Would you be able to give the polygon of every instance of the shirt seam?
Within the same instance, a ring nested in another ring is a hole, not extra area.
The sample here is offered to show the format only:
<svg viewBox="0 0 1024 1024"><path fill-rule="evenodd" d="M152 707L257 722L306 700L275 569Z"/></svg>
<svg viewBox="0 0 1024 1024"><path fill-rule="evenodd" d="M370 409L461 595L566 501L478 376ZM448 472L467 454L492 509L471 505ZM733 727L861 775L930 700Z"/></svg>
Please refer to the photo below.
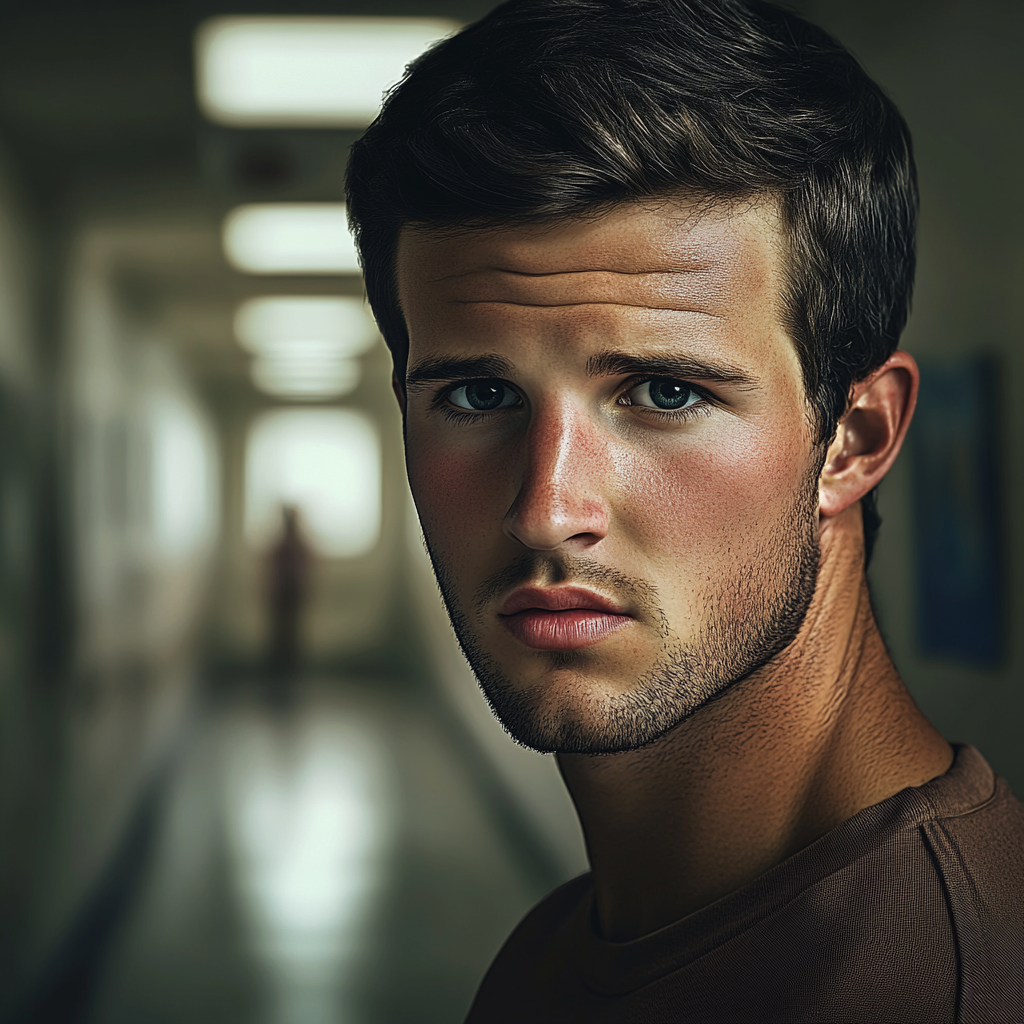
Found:
<svg viewBox="0 0 1024 1024"><path fill-rule="evenodd" d="M877 852L878 847L866 851L858 857L811 881L788 899L771 910L767 915L752 922L742 929L731 934L721 942L693 958L674 966L669 970L632 988L610 991L593 987L585 977L580 978L588 989L598 995L619 997L639 992L648 987L659 983L679 971L689 968L715 953L753 929L766 923L803 897L805 893L843 871L851 868L861 860ZM938 878L950 915L955 945L957 933L952 923L953 916L949 908L949 898L944 874L939 868L929 844L926 840L923 844ZM918 832L924 834L925 826L935 823L935 818L920 822L910 822L889 834L886 841L891 843L901 834ZM957 986L959 1006L959 979ZM959 953L957 949L957 961L959 964Z"/></svg>
<svg viewBox="0 0 1024 1024"><path fill-rule="evenodd" d="M980 898L975 881L964 860L959 846L946 828L942 818L936 817L922 826L922 831L937 866L939 879L947 902L956 953L957 973L956 983L957 993L955 1020L960 1024L978 1019L973 1015L973 1004L977 999L964 960L964 949L974 948L965 933L969 930L973 932L974 947L985 950L985 935L980 912ZM954 869L958 874L956 893L967 893L958 897L950 885L949 870ZM933 829L942 841L940 845L932 834Z"/></svg>

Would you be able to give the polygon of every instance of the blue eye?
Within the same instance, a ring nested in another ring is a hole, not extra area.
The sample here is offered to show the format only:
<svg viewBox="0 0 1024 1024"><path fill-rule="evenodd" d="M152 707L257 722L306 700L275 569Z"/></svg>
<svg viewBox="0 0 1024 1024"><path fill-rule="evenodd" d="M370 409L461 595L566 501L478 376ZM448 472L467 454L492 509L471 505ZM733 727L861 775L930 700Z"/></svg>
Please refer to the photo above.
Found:
<svg viewBox="0 0 1024 1024"><path fill-rule="evenodd" d="M457 408L474 411L489 411L519 405L521 400L512 389L499 380L486 379L471 382L455 389L449 393L448 400Z"/></svg>
<svg viewBox="0 0 1024 1024"><path fill-rule="evenodd" d="M645 382L632 389L628 394L629 404L667 411L674 411L690 407L701 400L701 395L688 385L682 382L666 378L658 378Z"/></svg>

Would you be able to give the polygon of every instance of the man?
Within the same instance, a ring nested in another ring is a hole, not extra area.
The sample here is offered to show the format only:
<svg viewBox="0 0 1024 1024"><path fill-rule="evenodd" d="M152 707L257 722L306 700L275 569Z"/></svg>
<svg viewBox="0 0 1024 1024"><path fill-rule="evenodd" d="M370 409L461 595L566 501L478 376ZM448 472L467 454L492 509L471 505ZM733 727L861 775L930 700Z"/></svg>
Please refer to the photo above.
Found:
<svg viewBox="0 0 1024 1024"><path fill-rule="evenodd" d="M419 59L352 153L347 188L371 302L395 359L395 390L404 414L409 477L442 593L463 648L495 712L516 741L555 754L583 825L593 872L558 889L529 914L502 949L479 990L468 1020L493 1021L1018 1021L1024 1019L1024 817L1021 806L973 748L951 748L916 708L888 655L871 610L864 569L876 527L873 493L898 454L914 408L919 371L898 345L913 281L916 186L908 131L896 109L843 49L821 31L769 4L736 0L513 0Z"/></svg>

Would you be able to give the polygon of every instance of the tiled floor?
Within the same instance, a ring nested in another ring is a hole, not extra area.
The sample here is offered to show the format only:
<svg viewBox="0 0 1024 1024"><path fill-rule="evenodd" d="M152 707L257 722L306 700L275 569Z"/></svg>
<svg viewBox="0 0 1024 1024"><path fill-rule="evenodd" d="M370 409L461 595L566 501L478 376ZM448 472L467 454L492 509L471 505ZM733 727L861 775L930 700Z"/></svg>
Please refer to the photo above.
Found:
<svg viewBox="0 0 1024 1024"><path fill-rule="evenodd" d="M253 691L223 701L200 721L181 759L162 815L155 850L139 894L114 944L95 1007L94 1024L425 1024L460 1021L489 959L522 913L559 879L546 877L508 841L516 823L498 819L484 784L433 701L402 691L324 682L302 687L288 710L273 710Z"/></svg>

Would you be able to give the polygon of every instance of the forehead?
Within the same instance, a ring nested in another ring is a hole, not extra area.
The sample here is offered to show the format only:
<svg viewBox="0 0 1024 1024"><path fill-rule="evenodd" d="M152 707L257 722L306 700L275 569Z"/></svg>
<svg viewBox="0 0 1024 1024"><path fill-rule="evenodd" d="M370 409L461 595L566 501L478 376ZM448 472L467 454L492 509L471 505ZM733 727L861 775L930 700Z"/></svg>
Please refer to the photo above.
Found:
<svg viewBox="0 0 1024 1024"><path fill-rule="evenodd" d="M683 340L690 347L743 349L775 340L789 351L781 356L798 373L793 349L783 334L779 312L783 290L783 241L775 209L768 205L703 209L677 201L653 206L628 205L587 220L450 234L407 227L400 236L396 264L399 299L409 329L411 358L440 345L465 347L528 346L532 339L597 345L642 339L650 344Z"/></svg>

